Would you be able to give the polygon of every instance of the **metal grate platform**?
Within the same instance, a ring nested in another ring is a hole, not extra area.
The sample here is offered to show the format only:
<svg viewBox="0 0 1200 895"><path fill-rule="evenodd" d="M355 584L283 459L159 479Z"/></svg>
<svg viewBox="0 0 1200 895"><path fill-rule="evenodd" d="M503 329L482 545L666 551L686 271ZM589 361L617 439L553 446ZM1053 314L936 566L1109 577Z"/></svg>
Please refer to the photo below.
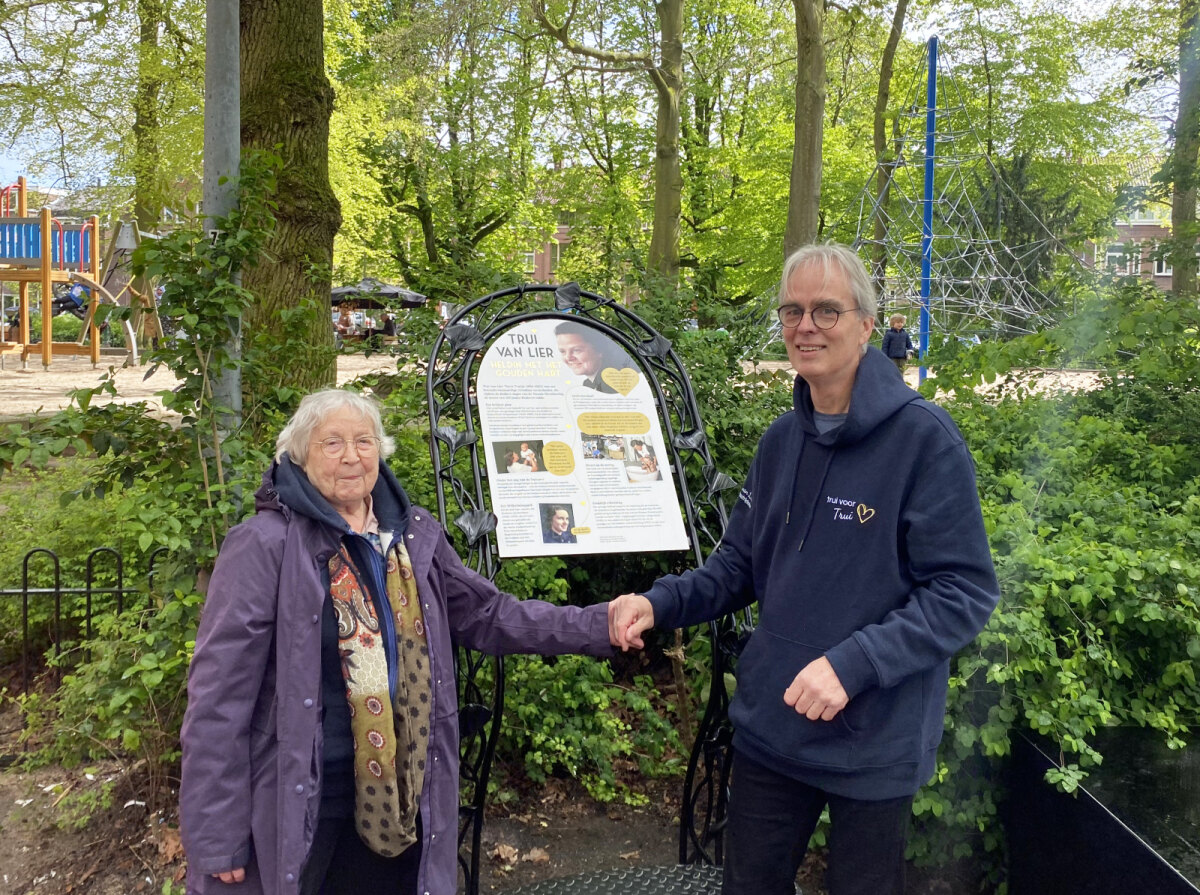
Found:
<svg viewBox="0 0 1200 895"><path fill-rule="evenodd" d="M506 895L636 895L720 895L722 869L718 866L653 866L593 872L538 883L517 889L507 890Z"/></svg>

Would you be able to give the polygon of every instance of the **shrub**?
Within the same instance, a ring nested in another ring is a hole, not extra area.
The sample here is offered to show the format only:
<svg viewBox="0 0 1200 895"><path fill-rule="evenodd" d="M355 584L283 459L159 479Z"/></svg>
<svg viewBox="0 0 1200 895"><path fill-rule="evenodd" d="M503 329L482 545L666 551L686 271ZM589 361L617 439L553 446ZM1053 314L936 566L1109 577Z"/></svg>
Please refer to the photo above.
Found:
<svg viewBox="0 0 1200 895"><path fill-rule="evenodd" d="M997 821L1003 793L999 771L1015 729L1030 729L1051 739L1062 751L1063 767L1049 771L1048 781L1070 792L1102 758L1094 744L1100 728L1120 724L1158 729L1171 747L1181 748L1200 715L1200 615L1196 600L1200 587L1200 486L1195 473L1192 426L1177 410L1197 400L1200 388L1194 345L1196 313L1186 307L1134 287L1091 298L1078 316L1052 332L958 354L937 370L936 387L955 391L948 404L975 456L982 503L1002 590L1002 601L979 639L954 660L949 709L936 779L918 795L914 808L918 826L909 851L924 861L939 862L980 852L999 857L1004 841ZM1068 366L1080 360L1103 365L1104 386L1090 395L1034 396L1009 364L1035 361ZM984 379L1000 380L999 396L985 401L972 388ZM1117 332L1115 339L1086 339L1084 335Z"/></svg>

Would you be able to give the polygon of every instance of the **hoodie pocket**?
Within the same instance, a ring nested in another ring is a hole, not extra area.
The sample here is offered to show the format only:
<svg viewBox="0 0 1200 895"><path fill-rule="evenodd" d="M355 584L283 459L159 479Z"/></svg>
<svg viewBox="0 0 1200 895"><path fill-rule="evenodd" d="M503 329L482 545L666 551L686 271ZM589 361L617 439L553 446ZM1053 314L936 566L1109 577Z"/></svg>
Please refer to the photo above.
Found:
<svg viewBox="0 0 1200 895"><path fill-rule="evenodd" d="M852 699L840 715L854 732L855 760L857 764L880 766L903 761L915 761L923 750L920 746L921 732L926 723L923 694L923 675L917 674L906 678L896 685L888 689L872 688L864 691Z"/></svg>
<svg viewBox="0 0 1200 895"><path fill-rule="evenodd" d="M738 686L730 711L731 719L738 728L783 757L834 768L849 768L851 764L851 740L854 734L842 711L832 721L810 720L784 701L784 694L798 673L810 662L824 655L825 649L776 636L760 626L755 630L739 660L737 674Z"/></svg>

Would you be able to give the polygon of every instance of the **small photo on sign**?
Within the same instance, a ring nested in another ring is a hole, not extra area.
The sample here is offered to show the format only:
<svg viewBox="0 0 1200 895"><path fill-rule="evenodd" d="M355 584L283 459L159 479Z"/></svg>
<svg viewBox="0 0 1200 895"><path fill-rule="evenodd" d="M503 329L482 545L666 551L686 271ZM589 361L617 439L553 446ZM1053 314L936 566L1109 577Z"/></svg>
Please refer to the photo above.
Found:
<svg viewBox="0 0 1200 895"><path fill-rule="evenodd" d="M501 473L514 474L524 474L545 471L545 466L542 454L544 443L540 440L524 440L522 441L507 441L495 442L492 446L498 467Z"/></svg>
<svg viewBox="0 0 1200 895"><path fill-rule="evenodd" d="M647 440L640 438L629 438L626 452L625 469L629 481L635 483L656 481L662 478L658 465L658 457L653 447Z"/></svg>
<svg viewBox="0 0 1200 895"><path fill-rule="evenodd" d="M577 539L572 530L574 526L573 507L569 504L538 504L542 521L542 531L544 543L553 544L577 544Z"/></svg>

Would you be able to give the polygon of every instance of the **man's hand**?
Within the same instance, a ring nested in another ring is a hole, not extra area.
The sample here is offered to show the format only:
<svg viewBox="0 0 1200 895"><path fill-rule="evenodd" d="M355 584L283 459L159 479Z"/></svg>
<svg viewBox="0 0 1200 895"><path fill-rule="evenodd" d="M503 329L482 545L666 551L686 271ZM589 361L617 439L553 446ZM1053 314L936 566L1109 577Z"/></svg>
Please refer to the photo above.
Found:
<svg viewBox="0 0 1200 895"><path fill-rule="evenodd" d="M240 867L230 871L210 874L215 878L219 879L223 884L242 883L245 879L245 869Z"/></svg>
<svg viewBox="0 0 1200 895"><path fill-rule="evenodd" d="M784 701L810 720L833 720L848 703L849 698L829 661L823 656L807 664L795 678L784 694Z"/></svg>
<svg viewBox="0 0 1200 895"><path fill-rule="evenodd" d="M653 608L647 599L640 594L631 593L622 595L610 602L608 608L608 618L611 644L627 652L630 647L641 649L645 645L640 635L654 625Z"/></svg>

